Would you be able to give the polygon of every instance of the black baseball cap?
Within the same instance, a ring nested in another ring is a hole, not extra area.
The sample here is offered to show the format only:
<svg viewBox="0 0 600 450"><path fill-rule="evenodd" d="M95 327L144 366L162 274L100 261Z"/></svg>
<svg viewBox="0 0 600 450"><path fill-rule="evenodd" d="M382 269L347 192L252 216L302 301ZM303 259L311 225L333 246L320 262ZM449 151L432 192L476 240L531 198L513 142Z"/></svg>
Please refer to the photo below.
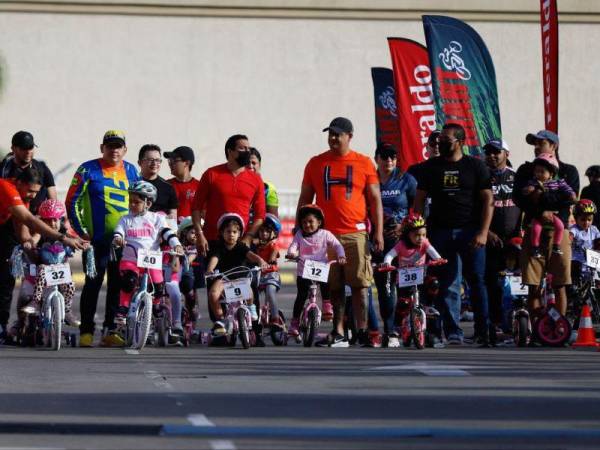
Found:
<svg viewBox="0 0 600 450"><path fill-rule="evenodd" d="M26 150L31 149L38 146L34 143L34 139L32 134L26 131L19 131L13 135L11 145Z"/></svg>
<svg viewBox="0 0 600 450"><path fill-rule="evenodd" d="M375 156L378 156L382 158L387 158L391 156L395 159L397 158L397 151L395 147L391 144L387 143L379 143L375 151Z"/></svg>
<svg viewBox="0 0 600 450"><path fill-rule="evenodd" d="M124 132L120 130L108 130L103 137L103 144L113 144L113 143L122 145L122 146L126 145L125 136Z"/></svg>
<svg viewBox="0 0 600 450"><path fill-rule="evenodd" d="M347 133L345 134L353 133L353 126L352 122L348 119L343 117L335 117L331 122L329 126L323 129L323 132L330 131L338 134Z"/></svg>
<svg viewBox="0 0 600 450"><path fill-rule="evenodd" d="M195 161L194 151L189 147L185 146L181 146L174 149L173 151L164 153L164 157L168 159L175 158L179 158L184 161L189 161L192 165Z"/></svg>

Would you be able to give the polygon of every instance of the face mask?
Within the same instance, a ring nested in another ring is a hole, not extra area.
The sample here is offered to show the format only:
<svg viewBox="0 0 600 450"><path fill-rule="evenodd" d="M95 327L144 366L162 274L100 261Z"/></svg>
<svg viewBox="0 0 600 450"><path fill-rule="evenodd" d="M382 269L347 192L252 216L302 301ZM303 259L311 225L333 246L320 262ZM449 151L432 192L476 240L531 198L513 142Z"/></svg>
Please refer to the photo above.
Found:
<svg viewBox="0 0 600 450"><path fill-rule="evenodd" d="M249 165L251 157L251 155L249 151L240 151L242 152L238 152L238 157L237 155L236 162L237 162L239 166L245 166Z"/></svg>
<svg viewBox="0 0 600 450"><path fill-rule="evenodd" d="M448 156L452 154L453 153L452 148L453 142L447 141L440 141L438 144L438 149L440 153L441 156Z"/></svg>

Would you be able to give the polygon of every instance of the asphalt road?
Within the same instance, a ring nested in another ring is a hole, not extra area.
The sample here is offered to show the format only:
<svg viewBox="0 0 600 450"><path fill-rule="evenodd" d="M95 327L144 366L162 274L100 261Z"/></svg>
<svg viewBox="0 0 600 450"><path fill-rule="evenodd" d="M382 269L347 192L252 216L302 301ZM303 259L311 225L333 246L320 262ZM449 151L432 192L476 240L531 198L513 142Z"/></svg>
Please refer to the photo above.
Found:
<svg viewBox="0 0 600 450"><path fill-rule="evenodd" d="M40 349L0 347L0 448L44 448L110 449L119 448L170 449L269 449L273 448L416 449L553 449L600 448L600 352L568 349L508 348L481 349L465 346L435 350L342 348L305 348L292 344L287 347L252 348L248 350L197 346L189 348L146 348L140 351L100 348L63 348L58 353ZM280 299L284 312L291 310L293 288L285 287Z"/></svg>

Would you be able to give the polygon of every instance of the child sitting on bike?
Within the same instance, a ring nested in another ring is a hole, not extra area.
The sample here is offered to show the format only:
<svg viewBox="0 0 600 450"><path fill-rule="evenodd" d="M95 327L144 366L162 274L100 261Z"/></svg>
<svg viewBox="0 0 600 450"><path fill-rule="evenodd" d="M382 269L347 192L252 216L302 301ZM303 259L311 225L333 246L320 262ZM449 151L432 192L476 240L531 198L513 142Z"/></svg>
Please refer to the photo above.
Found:
<svg viewBox="0 0 600 450"><path fill-rule="evenodd" d="M400 239L396 245L385 255L384 260L380 267L386 268L389 267L394 259L398 258L397 267L412 267L425 265L427 257L434 261L437 261L441 263L445 261L429 242L426 236L426 223L424 218L420 214L410 213L403 220L401 224ZM408 313L408 303L405 299L410 297L412 292L410 288L402 288L398 290L398 301L396 307L395 322L395 326L399 326L403 317Z"/></svg>
<svg viewBox="0 0 600 450"><path fill-rule="evenodd" d="M323 229L324 221L324 214L321 208L313 203L300 207L297 219L300 229L295 234L286 256L289 260L299 258L297 266L297 291L289 333L293 336L299 336L299 321L312 281L302 278L304 267L304 260L311 260L325 263L329 261L328 252L333 250L337 257L337 262L342 265L346 263L345 251L338 239L328 230ZM331 303L328 299L328 292L326 283L318 283L320 288L323 301L323 314L324 318L328 316L330 321L333 314L333 308Z"/></svg>
<svg viewBox="0 0 600 450"><path fill-rule="evenodd" d="M568 228L572 239L572 257L571 270L573 282L576 285L581 280L582 272L586 263L586 250L593 249L598 246L598 241L600 238L600 232L597 227L593 225L594 215L598 212L595 205L591 200L585 199L581 199L575 206L574 211L575 223Z"/></svg>
<svg viewBox="0 0 600 450"><path fill-rule="evenodd" d="M163 252L163 271L165 286L165 291L166 295L169 299L172 313L172 330L175 340L179 338L183 337L182 316L182 295L179 284L180 282L182 266L179 256L170 254L174 249L168 243L163 241L160 247Z"/></svg>
<svg viewBox="0 0 600 450"><path fill-rule="evenodd" d="M33 308L38 311L42 303L44 290L47 286L46 282L44 265L66 263L69 257L73 256L74 252L72 248L63 246L60 242L55 242L42 238L39 234L35 234L23 246L26 252L26 258L29 262L20 288L17 309L19 318L12 328L16 331L22 325L24 318L24 310ZM66 210L63 201L52 199L42 201L38 209L38 215L42 221L52 228L62 233L66 233L65 216ZM70 326L79 326L79 322L72 312L72 300L75 294L75 286L72 281L58 286L59 291L63 296L65 304L65 310L64 323Z"/></svg>
<svg viewBox="0 0 600 450"><path fill-rule="evenodd" d="M149 211L150 207L157 197L157 190L151 183L144 181L138 181L129 186L129 213L120 219L114 231L113 246L118 247L124 247L119 267L121 278L121 290L118 311L114 322L122 329L125 324L130 302L138 283L139 276L144 269L139 268L137 264L138 253L141 249L148 250L159 250L161 242L166 243L178 253L183 253L183 249L175 232L168 226L165 215ZM148 269L149 275L154 285L154 296L157 298L165 296L163 272L159 269ZM111 343L123 345L125 341L115 332Z"/></svg>
<svg viewBox="0 0 600 450"><path fill-rule="evenodd" d="M198 312L196 306L196 302L195 289L197 282L196 272L199 264L197 248L196 246L197 238L196 232L191 218L184 218L178 226L178 236L184 249L184 253L188 262L187 267L184 267L181 273L179 284L180 291L184 297L185 301L185 306L189 313L193 324L198 320Z"/></svg>
<svg viewBox="0 0 600 450"><path fill-rule="evenodd" d="M251 251L249 247L241 241L244 231L244 222L241 216L235 213L225 213L218 219L217 226L219 234L219 241L209 249L206 275L211 275L216 271L223 273L240 266L247 260L258 265L263 269L269 268L267 262L258 255ZM214 279L207 283L209 306L214 318L214 323L212 331L215 336L222 336L226 334L224 319L224 312L221 306L221 298L224 292L224 285L222 280ZM253 322L258 320L257 310L252 298L247 299ZM229 278L243 277L245 274L238 274Z"/></svg>
<svg viewBox="0 0 600 450"><path fill-rule="evenodd" d="M270 265L277 265L277 261L279 254L277 243L277 239L282 227L281 223L275 215L267 213L264 222L260 227L257 234L258 238L254 241L251 247L252 251L258 255ZM260 277L260 286L264 287L266 300L271 307L271 325L281 326L285 325L281 321L276 297L276 293L280 290L281 286L280 276L278 272L270 272Z"/></svg>

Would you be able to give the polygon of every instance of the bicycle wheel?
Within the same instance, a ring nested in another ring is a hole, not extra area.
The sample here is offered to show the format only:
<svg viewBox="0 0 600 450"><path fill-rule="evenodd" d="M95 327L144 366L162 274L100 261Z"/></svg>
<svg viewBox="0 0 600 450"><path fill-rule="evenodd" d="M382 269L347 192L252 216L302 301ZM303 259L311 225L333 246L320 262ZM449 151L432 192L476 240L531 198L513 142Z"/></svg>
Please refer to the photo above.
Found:
<svg viewBox="0 0 600 450"><path fill-rule="evenodd" d="M318 325L317 309L313 307L308 313L307 324L305 333L303 333L303 343L304 347L311 347L313 344L315 336L317 331Z"/></svg>
<svg viewBox="0 0 600 450"><path fill-rule="evenodd" d="M425 324L423 318L424 314L420 308L413 308L410 312L410 318L411 338L415 345L416 349L423 349L425 345Z"/></svg>
<svg viewBox="0 0 600 450"><path fill-rule="evenodd" d="M247 316L248 312L245 308L241 307L237 310L236 314L238 323L239 333L240 340L244 349L248 349L250 346L250 338L249 331L247 323Z"/></svg>
<svg viewBox="0 0 600 450"><path fill-rule="evenodd" d="M146 293L141 296L135 318L135 322L133 328L132 344L131 347L135 349L141 350L145 345L149 334L152 316L152 297Z"/></svg>
<svg viewBox="0 0 600 450"><path fill-rule="evenodd" d="M157 343L158 347L164 347L168 344L169 321L167 316L167 312L163 309L161 309L159 317L156 318Z"/></svg>
<svg viewBox="0 0 600 450"><path fill-rule="evenodd" d="M287 330L285 326L285 318L282 312L279 310L279 316L282 326L271 324L269 330L270 335L272 341L275 346L280 346L285 345L286 341L287 334Z"/></svg>
<svg viewBox="0 0 600 450"><path fill-rule="evenodd" d="M64 300L60 293L56 292L56 293L51 294L50 303L50 313L49 317L50 321L49 333L50 349L57 351L60 349L62 336L62 325L64 318L64 314L63 310Z"/></svg>
<svg viewBox="0 0 600 450"><path fill-rule="evenodd" d="M520 316L513 322L513 335L515 344L519 347L525 347L528 342L529 333L528 328L528 318L525 316Z"/></svg>
<svg viewBox="0 0 600 450"><path fill-rule="evenodd" d="M568 320L562 315L556 321L547 313L537 320L535 327L538 338L542 344L555 347L564 345L570 337L571 331L571 326Z"/></svg>

